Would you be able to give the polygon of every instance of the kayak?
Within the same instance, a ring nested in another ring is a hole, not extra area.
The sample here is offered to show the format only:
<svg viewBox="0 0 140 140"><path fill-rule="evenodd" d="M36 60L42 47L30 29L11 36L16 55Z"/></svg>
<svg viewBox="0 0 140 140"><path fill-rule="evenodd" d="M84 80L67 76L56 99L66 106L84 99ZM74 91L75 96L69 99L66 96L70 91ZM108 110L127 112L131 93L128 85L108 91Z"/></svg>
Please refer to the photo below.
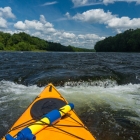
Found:
<svg viewBox="0 0 140 140"><path fill-rule="evenodd" d="M78 116L74 110L74 104L72 103L68 103L68 102L57 90L53 85L54 84L50 84L45 87L45 88L34 100L27 108L24 112L17 120L7 133L2 139L3 140L74 140L78 139L83 140L95 140L94 136L90 133L88 129L81 120Z"/></svg>

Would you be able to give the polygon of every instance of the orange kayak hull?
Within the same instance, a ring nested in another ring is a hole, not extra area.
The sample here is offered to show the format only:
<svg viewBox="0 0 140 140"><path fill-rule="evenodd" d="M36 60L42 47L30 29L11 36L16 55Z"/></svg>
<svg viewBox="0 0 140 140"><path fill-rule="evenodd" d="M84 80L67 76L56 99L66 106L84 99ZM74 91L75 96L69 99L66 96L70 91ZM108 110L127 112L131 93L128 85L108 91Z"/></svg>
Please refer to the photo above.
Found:
<svg viewBox="0 0 140 140"><path fill-rule="evenodd" d="M89 140L95 140L95 139L83 123L78 116L74 110L71 110L55 123L53 125L49 126L47 125L41 130L35 134L36 140L74 140L78 139ZM49 107L50 111L53 105L54 109L56 105L57 107L57 103L53 102L56 100L60 101L63 104L68 104L67 100L62 96L52 84L47 85L45 88L34 100L28 107L25 111L14 124L11 128L8 133L9 134L14 138L16 139L18 133L24 129L25 128L30 126L38 121L36 114L41 113L38 111L40 103L48 109ZM2 139L2 140L6 140L5 135ZM49 100L50 98L52 101L51 103ZM42 108L40 109L44 111L44 108ZM37 119L34 118L36 117Z"/></svg>

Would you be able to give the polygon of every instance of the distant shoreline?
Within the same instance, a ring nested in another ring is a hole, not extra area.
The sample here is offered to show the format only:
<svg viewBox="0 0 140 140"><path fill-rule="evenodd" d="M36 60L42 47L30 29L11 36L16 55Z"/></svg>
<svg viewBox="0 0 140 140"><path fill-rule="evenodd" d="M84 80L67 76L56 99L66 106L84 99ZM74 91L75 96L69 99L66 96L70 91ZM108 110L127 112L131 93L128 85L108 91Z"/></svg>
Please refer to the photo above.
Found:
<svg viewBox="0 0 140 140"><path fill-rule="evenodd" d="M128 30L123 33L117 34L116 36L112 37L111 36L106 38L103 40L99 41L95 44L95 48L96 52L129 52L127 53L135 52L137 52L135 53L140 52L140 29L132 30L134 29L130 29Z"/></svg>
<svg viewBox="0 0 140 140"><path fill-rule="evenodd" d="M0 32L0 50L3 51L38 51L45 51L62 52L94 52L95 50L93 49L79 48L69 45L70 46L65 46L59 43L50 42L39 38L38 37L30 36L30 35L23 32L21 32L17 34L16 33L12 35L9 33Z"/></svg>

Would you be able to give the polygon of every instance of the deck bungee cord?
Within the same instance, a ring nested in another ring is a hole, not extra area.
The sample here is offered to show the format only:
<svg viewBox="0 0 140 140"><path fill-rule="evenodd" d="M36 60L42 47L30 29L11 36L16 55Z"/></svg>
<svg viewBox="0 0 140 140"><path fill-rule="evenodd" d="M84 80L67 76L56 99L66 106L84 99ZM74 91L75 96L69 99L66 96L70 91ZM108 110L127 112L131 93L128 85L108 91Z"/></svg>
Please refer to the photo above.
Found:
<svg viewBox="0 0 140 140"><path fill-rule="evenodd" d="M95 140L95 139L81 120L78 116L74 110L74 104L70 103L68 103L66 99L60 94L52 84L49 84L33 101L27 108L23 113L17 120L2 139L3 140L41 140L45 139L56 140L62 139L60 140L77 140L75 139L84 140Z"/></svg>
<svg viewBox="0 0 140 140"><path fill-rule="evenodd" d="M84 140L84 139L76 135L62 129L56 126L76 127L82 127L86 129L87 129L86 127L81 124L81 123L77 121L69 115L67 115L68 112L72 110L73 110L74 106L72 103L69 104L61 108L57 111L58 110L54 110L45 115L44 116L41 120L37 120L33 122L29 122L35 120L33 119L29 120L15 127L9 131L7 132L10 133L12 131L25 127L24 129L23 129L17 134L12 137L12 136L8 134L5 136L6 140L33 140L37 139L35 138L35 134L39 132L38 126L43 126L42 129L45 129L47 127L52 127L59 130L72 136L78 139L83 140ZM52 124L56 122L60 119L60 115L59 117L58 112L60 113L62 119L63 115L64 116L70 117L73 120L79 124L79 125L75 126L77 125L70 125L56 124ZM47 119L45 118L49 119L47 121L43 121L43 119ZM31 134L30 132L31 129ZM55 115L57 116L54 116ZM47 123L48 122L50 123ZM26 133L28 134L25 134Z"/></svg>

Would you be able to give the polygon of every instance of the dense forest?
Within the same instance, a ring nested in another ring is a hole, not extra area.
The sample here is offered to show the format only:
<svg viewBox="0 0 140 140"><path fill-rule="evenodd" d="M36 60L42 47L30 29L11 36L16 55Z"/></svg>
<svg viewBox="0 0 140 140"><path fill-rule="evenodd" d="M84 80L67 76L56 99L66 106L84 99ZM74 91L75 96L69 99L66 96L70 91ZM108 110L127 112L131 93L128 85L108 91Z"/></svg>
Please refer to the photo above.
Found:
<svg viewBox="0 0 140 140"><path fill-rule="evenodd" d="M69 45L70 46L66 46L59 44L61 43L55 43L46 41L37 37L31 36L30 35L23 32L16 34L10 35L12 34L0 32L0 50L3 51L41 51L53 51L70 52L90 52L94 51L94 49L90 50L92 49L77 48Z"/></svg>
<svg viewBox="0 0 140 140"><path fill-rule="evenodd" d="M97 52L140 52L140 29L132 30L134 29L130 29L128 30L123 33L117 34L116 36L112 37L108 37L101 41L97 42L94 48Z"/></svg>

